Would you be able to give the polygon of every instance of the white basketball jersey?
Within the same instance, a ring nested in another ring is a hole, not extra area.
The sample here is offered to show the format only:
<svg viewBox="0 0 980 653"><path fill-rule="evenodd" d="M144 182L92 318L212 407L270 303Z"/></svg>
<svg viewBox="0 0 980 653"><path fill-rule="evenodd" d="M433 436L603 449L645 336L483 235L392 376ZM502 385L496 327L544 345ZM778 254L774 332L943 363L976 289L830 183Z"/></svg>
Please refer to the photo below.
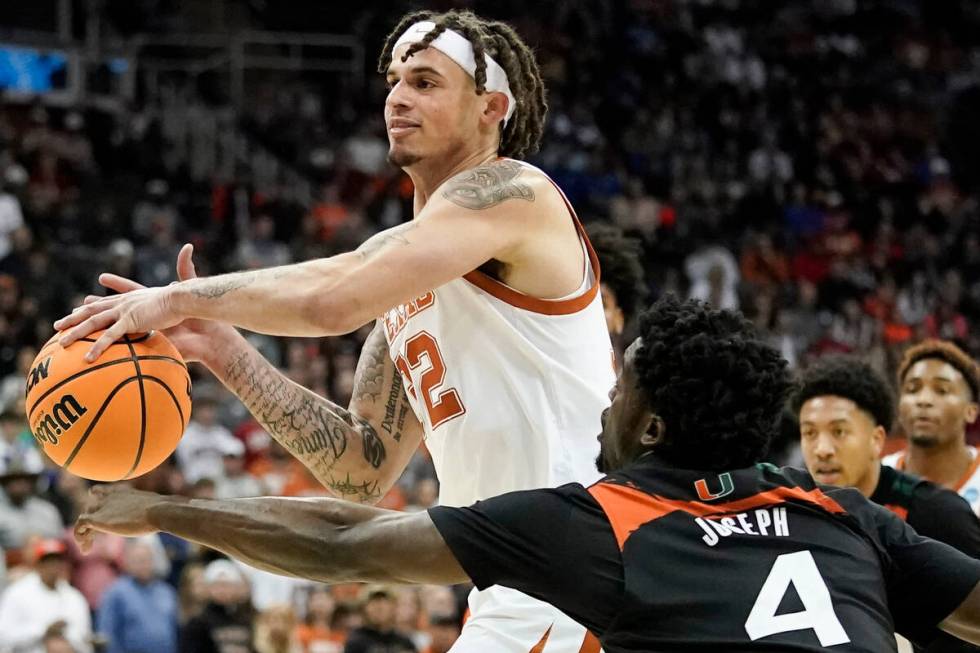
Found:
<svg viewBox="0 0 980 653"><path fill-rule="evenodd" d="M595 465L603 409L609 405L608 394L615 381L610 342L599 293L599 264L584 232L566 199L570 217L577 229L587 257L583 288L569 299L543 300L527 296L476 270L381 316L392 358L401 372L410 403L424 427L425 438L440 481L440 503L450 506L464 506L505 492L555 486L571 482L590 484L599 478Z"/></svg>
<svg viewBox="0 0 980 653"><path fill-rule="evenodd" d="M974 513L980 514L980 457L976 448L968 445L973 461L964 475L953 489L969 503ZM899 451L884 457L882 463L899 470L906 471L905 451Z"/></svg>

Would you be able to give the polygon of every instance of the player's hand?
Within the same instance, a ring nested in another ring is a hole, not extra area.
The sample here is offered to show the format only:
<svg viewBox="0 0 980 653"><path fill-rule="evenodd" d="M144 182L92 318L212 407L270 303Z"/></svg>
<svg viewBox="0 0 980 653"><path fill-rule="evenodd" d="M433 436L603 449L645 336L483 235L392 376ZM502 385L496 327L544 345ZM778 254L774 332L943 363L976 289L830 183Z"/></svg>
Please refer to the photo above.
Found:
<svg viewBox="0 0 980 653"><path fill-rule="evenodd" d="M149 524L149 509L165 498L155 493L139 491L123 485L110 486L100 485L92 488L85 510L77 519L74 529L74 536L82 552L87 554L91 549L95 536L99 532L111 533L123 536L137 536L157 532L155 528Z"/></svg>
<svg viewBox="0 0 980 653"><path fill-rule="evenodd" d="M216 340L230 335L224 331L235 330L232 326L199 319L185 319L168 328L158 327L178 349L186 362L201 362L207 354L213 353ZM162 288L149 289L136 282L117 275L105 273L99 276L99 282L104 286L121 294L107 297L87 296L82 307L76 308L72 314L55 323L55 329L66 329L61 342L64 346L90 332L77 315L93 306L143 290L166 290ZM196 271L192 260L193 246L186 243L177 255L177 276L180 281L197 278ZM106 339L108 332L102 338L107 340L102 347L98 341L91 349L94 361L116 338ZM135 329L136 333L148 329ZM107 313L108 309L103 309L101 313ZM73 328L71 324L79 324ZM131 331L127 328L124 333Z"/></svg>

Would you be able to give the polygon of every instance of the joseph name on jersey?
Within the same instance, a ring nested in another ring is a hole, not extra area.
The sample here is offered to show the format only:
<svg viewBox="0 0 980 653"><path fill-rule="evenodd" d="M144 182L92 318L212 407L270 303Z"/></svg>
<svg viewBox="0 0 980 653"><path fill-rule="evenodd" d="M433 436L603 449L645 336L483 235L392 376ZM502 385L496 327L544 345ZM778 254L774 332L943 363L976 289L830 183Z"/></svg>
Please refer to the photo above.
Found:
<svg viewBox="0 0 980 653"><path fill-rule="evenodd" d="M975 514L980 514L980 459L977 448L967 445L972 457L972 462L966 472L952 489L965 499ZM906 451L902 450L889 455L882 458L882 463L888 466L901 471L906 471Z"/></svg>
<svg viewBox="0 0 980 653"><path fill-rule="evenodd" d="M440 503L459 507L509 491L555 486L570 482L592 483L599 476L594 463L599 447L596 437L601 430L600 415L609 402L608 393L616 380L611 362L611 347L598 288L598 260L566 199L569 218L577 228L585 255L582 286L569 298L543 301L523 294L476 270L381 316L390 353L402 375L409 401L424 427L426 442L440 480Z"/></svg>

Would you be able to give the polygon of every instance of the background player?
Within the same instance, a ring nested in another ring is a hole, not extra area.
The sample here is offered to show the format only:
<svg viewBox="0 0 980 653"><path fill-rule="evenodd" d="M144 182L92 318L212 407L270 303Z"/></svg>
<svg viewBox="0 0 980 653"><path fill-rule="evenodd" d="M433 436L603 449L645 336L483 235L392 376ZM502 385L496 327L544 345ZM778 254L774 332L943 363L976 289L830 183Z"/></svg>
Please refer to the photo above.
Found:
<svg viewBox="0 0 980 653"><path fill-rule="evenodd" d="M595 480L596 433L614 376L599 290L599 266L587 238L560 190L540 171L515 159L537 148L545 116L544 87L532 53L509 26L463 13L420 12L403 17L384 45L379 67L391 87L385 106L390 161L404 169L414 182L415 220L368 239L356 252L265 270L195 280L186 246L178 261L182 282L163 288L137 289L132 282L108 275L104 284L125 294L93 300L56 324L69 342L102 327L108 330L92 347L93 361L119 334L181 325L170 334L187 359L202 361L239 397L265 428L337 495L365 502L377 501L392 486L424 435L441 483L440 500L443 505L463 505L507 491ZM279 335L322 336L349 332L381 316L362 350L351 406L346 410L289 381L228 325ZM470 596L470 617L454 651L526 651L547 640L547 651L580 651L586 631L553 608L511 590L500 588Z"/></svg>
<svg viewBox="0 0 980 653"><path fill-rule="evenodd" d="M605 318L617 360L621 361L629 336L628 329L639 306L644 303L649 292L641 262L643 254L642 243L639 239L626 235L620 227L605 223L591 223L587 228L589 239L595 251L602 270L601 293Z"/></svg>
<svg viewBox="0 0 980 653"><path fill-rule="evenodd" d="M640 338L629 348L601 434L603 468L618 471L587 489L580 485L508 494L465 508L438 507L416 514L396 513L334 500L251 499L224 501L193 501L122 489L97 488L90 510L80 518L74 532L86 548L97 530L129 535L164 529L276 571L331 581L350 579L449 583L471 578L480 587L503 582L552 601L599 634L607 651L697 650L745 650L752 644L782 651L893 651L892 616L905 632L936 626L980 643L980 563L945 545L919 537L892 513L870 503L852 488L823 490L806 473L754 463L763 455L791 384L785 363L739 315L668 297L641 317ZM802 609L779 609L792 584Z"/></svg>
<svg viewBox="0 0 980 653"><path fill-rule="evenodd" d="M976 514L980 508L980 458L976 448L965 444L966 426L976 421L978 414L978 394L980 390L980 370L973 359L950 341L929 340L908 349L898 369L899 395L899 422L908 439L908 449L884 458L885 464L913 473L957 492L967 500Z"/></svg>
<svg viewBox="0 0 980 653"><path fill-rule="evenodd" d="M807 468L819 483L856 488L873 502L888 508L922 535L945 543L976 559L980 557L980 523L968 504L955 493L925 480L882 464L879 459L883 442L894 420L894 401L889 387L870 366L854 358L834 357L826 359L807 369L792 400L795 414L799 420L801 448ZM940 633L927 650L935 652L973 651L978 649Z"/></svg>

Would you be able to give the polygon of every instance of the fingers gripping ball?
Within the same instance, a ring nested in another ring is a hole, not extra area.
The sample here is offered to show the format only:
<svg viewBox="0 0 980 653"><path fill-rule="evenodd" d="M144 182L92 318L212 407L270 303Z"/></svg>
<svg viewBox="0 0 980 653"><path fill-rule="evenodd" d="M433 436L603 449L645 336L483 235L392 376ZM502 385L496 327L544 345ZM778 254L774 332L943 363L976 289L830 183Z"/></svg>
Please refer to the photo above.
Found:
<svg viewBox="0 0 980 653"><path fill-rule="evenodd" d="M53 461L78 476L97 481L115 481L137 477L158 466L174 451L190 418L191 406L191 384L185 363L177 350L164 335L156 331L146 334L131 334L116 342L93 364L82 359L101 331L63 347L58 343L59 333L45 344L33 363L27 379L26 413L32 433L39 444Z"/></svg>

